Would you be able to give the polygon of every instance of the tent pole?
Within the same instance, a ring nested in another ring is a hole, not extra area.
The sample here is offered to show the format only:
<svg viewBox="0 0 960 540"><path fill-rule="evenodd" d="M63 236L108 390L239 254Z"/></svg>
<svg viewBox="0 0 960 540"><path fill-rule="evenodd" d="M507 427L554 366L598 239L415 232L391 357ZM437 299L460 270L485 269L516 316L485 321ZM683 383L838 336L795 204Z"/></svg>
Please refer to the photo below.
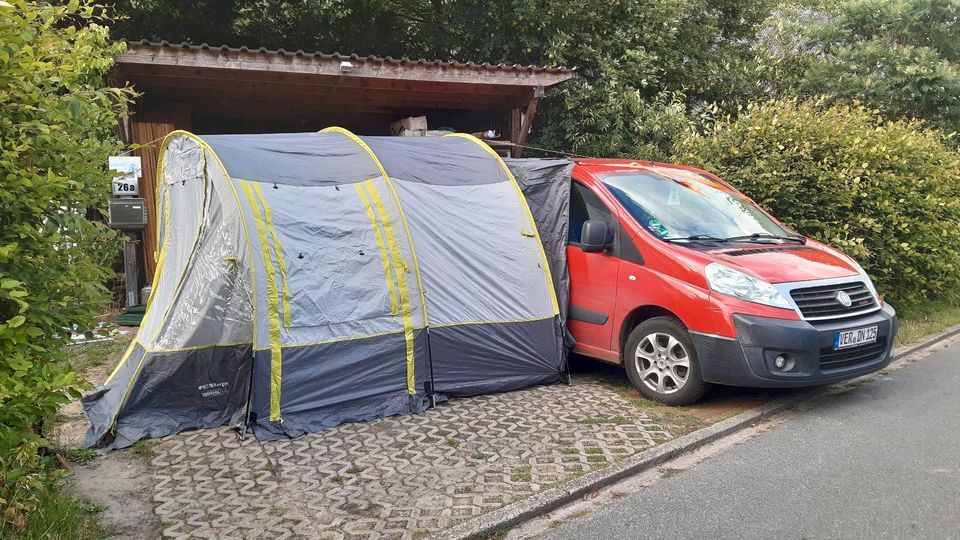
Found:
<svg viewBox="0 0 960 540"><path fill-rule="evenodd" d="M434 386L434 375L430 342L430 330L429 326L426 326L427 348L428 363L430 375L430 380L429 395L431 402L431 408L436 408L436 394Z"/></svg>
<svg viewBox="0 0 960 540"><path fill-rule="evenodd" d="M250 423L250 406L252 394L253 378L253 374L255 362L255 348L251 344L251 363L250 374L248 380L248 391L242 419L242 425L238 426L239 436L240 441L245 440L246 433Z"/></svg>

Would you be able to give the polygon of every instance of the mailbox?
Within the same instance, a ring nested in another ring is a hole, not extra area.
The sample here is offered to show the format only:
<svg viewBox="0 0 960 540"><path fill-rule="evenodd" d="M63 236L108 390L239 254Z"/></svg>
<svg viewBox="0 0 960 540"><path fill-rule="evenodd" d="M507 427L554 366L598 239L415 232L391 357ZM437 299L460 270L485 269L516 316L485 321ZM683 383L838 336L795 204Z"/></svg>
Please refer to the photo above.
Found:
<svg viewBox="0 0 960 540"><path fill-rule="evenodd" d="M136 230L145 229L147 222L147 211L145 202L143 198L115 198L109 200L109 212L108 223L110 227L118 229L129 230Z"/></svg>

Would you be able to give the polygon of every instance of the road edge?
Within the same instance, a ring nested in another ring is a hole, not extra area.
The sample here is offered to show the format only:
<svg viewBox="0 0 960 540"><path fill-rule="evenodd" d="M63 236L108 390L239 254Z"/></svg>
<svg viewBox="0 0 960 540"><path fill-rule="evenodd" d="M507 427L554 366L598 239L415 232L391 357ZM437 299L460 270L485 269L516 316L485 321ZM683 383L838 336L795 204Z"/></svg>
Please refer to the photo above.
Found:
<svg viewBox="0 0 960 540"><path fill-rule="evenodd" d="M574 501L579 498L670 460L681 454L688 452L747 428L766 418L791 408L805 401L826 393L837 386L830 385L810 389L775 401L662 444L630 457L623 461L523 499L435 534L429 538L440 540L460 540L484 538L502 530L532 519ZM894 348L892 364L952 337L960 334L960 324L927 337L917 343ZM869 379L876 374L872 373L837 384L842 385L861 379Z"/></svg>

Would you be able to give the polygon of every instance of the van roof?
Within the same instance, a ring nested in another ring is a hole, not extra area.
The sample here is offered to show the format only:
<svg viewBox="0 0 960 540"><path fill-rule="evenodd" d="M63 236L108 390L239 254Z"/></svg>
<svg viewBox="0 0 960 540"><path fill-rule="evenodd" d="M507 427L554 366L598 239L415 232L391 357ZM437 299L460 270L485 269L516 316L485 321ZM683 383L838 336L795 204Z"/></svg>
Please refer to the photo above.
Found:
<svg viewBox="0 0 960 540"><path fill-rule="evenodd" d="M689 166L683 165L651 161L618 159L594 158L572 159L572 161L579 166L586 168L589 173L598 173L613 170L629 170L634 169L651 170L657 173L657 170L670 169L679 172L684 171L688 173L693 173L711 178L713 175L704 170Z"/></svg>

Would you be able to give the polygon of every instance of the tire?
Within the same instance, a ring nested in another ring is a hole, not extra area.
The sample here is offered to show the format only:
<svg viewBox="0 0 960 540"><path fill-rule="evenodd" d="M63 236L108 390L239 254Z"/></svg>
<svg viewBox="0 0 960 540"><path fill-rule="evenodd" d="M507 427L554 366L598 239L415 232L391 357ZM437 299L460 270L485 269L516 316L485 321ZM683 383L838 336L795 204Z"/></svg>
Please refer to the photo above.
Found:
<svg viewBox="0 0 960 540"><path fill-rule="evenodd" d="M645 320L632 330L625 343L623 353L624 366L631 383L643 397L669 405L676 406L694 403L701 399L710 387L703 381L698 356L690 336L683 324L675 318L662 316Z"/></svg>

